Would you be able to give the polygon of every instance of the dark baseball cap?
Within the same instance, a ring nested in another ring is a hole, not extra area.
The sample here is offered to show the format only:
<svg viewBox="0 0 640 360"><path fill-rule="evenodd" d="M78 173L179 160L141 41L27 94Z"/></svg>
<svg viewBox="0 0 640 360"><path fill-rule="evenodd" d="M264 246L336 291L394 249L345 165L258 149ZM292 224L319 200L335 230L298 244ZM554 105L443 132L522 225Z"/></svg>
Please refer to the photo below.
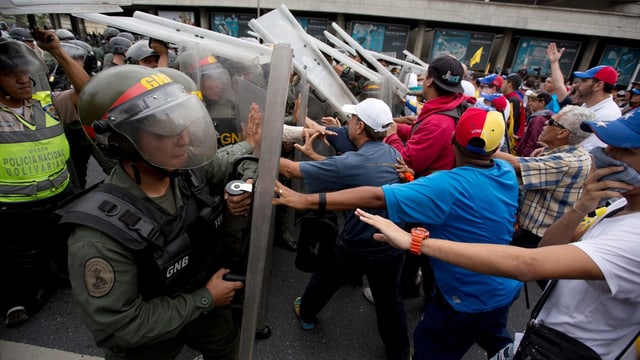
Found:
<svg viewBox="0 0 640 360"><path fill-rule="evenodd" d="M448 55L435 58L429 65L427 72L438 86L447 91L457 93L463 93L464 90L461 84L464 74L464 69L461 63L456 59Z"/></svg>
<svg viewBox="0 0 640 360"><path fill-rule="evenodd" d="M545 102L545 104L549 104L551 101L551 96L549 93L545 92L533 92L526 96L533 99L541 100Z"/></svg>

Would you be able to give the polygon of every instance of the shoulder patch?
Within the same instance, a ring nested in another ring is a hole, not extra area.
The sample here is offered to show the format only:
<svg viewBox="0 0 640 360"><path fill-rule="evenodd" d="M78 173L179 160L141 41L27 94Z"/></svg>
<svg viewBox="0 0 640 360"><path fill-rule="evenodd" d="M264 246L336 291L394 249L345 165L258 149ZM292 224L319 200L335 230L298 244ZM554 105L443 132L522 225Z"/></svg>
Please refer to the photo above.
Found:
<svg viewBox="0 0 640 360"><path fill-rule="evenodd" d="M88 293L93 297L101 297L109 293L113 287L115 278L114 270L110 263L106 259L95 257L89 259L85 264L84 271L85 287Z"/></svg>

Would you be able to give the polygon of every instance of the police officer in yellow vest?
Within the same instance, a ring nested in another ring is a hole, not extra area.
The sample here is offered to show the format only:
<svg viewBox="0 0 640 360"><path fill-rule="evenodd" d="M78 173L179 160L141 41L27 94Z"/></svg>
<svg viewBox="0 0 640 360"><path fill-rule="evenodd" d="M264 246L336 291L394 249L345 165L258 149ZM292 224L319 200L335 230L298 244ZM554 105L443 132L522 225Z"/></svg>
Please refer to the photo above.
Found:
<svg viewBox="0 0 640 360"><path fill-rule="evenodd" d="M0 246L0 284L3 294L0 300L6 326L16 325L27 319L29 314L43 304L55 281L51 280L51 254L64 251L53 235L53 227L49 220L50 213L61 199L67 195L69 180L67 165L69 158L69 145L64 135L63 124L57 119L54 105L58 101L76 102L79 94L89 78L84 69L64 52L54 32L37 29L32 33L39 47L51 53L69 76L75 89L54 98L49 91L32 92L38 84L34 81L39 73L46 72L46 67L33 50L22 42L9 40L0 43L0 226L3 230Z"/></svg>

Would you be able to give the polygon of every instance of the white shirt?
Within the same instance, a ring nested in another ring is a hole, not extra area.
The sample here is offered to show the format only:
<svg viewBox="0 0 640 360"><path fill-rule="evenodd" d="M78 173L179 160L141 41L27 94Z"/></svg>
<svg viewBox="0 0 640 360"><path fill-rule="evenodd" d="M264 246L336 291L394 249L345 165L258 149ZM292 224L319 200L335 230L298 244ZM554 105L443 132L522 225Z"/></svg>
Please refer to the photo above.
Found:
<svg viewBox="0 0 640 360"><path fill-rule="evenodd" d="M640 212L603 219L592 226L583 236L581 241L572 244L582 250L595 262L605 277L605 281L585 280L560 280L538 316L538 321L563 332L581 341L589 346L606 360L615 358L640 330L640 225ZM609 207L608 212L626 205L626 199L621 199ZM635 359L635 346L632 346L622 359Z"/></svg>
<svg viewBox="0 0 640 360"><path fill-rule="evenodd" d="M596 115L595 121L612 121L621 117L621 110L610 95L606 99L588 108L584 103L582 107L593 111ZM582 141L581 145L588 151L595 147L607 147L595 134L592 134Z"/></svg>

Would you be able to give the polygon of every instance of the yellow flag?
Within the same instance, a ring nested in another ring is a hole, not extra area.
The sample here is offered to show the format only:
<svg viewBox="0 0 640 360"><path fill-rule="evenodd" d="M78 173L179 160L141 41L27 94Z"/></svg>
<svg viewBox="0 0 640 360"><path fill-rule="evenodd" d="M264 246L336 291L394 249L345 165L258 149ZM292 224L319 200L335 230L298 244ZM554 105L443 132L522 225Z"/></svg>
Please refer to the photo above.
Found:
<svg viewBox="0 0 640 360"><path fill-rule="evenodd" d="M471 58L470 61L470 67L472 67L476 64L480 63L483 50L483 47L480 47L474 54Z"/></svg>

